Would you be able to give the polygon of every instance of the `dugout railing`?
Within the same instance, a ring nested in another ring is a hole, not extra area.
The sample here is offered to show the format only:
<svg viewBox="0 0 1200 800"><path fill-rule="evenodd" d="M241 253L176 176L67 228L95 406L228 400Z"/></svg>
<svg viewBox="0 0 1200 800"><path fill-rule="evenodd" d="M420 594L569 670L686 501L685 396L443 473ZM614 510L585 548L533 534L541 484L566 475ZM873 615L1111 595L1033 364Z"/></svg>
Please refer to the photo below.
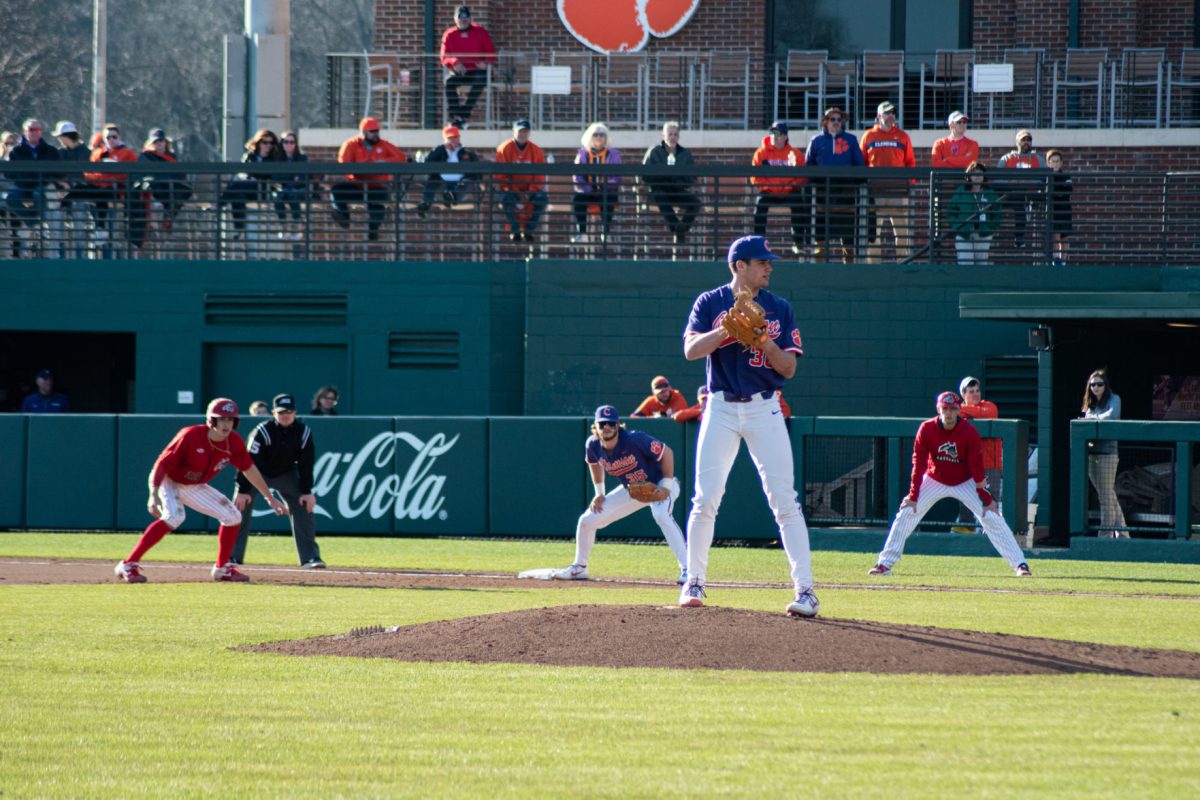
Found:
<svg viewBox="0 0 1200 800"><path fill-rule="evenodd" d="M1139 538L1152 538L1185 540L1200 532L1200 474L1196 460L1200 438L1200 423L1172 421L1117 421L1073 420L1070 429L1070 531L1072 536L1088 536L1106 533L1115 527L1124 533L1137 534ZM1126 523L1123 527L1103 524L1098 495L1088 476L1089 442L1114 441L1118 444L1118 464L1114 486Z"/></svg>
<svg viewBox="0 0 1200 800"><path fill-rule="evenodd" d="M983 263L1013 265L1085 265L1190 266L1200 262L1200 173L1109 172L1075 175L1069 195L1049 170L992 171L988 184L995 201L982 213L959 197L964 175L959 170L761 167L717 165L643 167L639 164L588 167L559 163L530 167L479 162L452 167L464 180L450 196L439 176L449 169L423 163L356 166L322 163L254 165L213 163L76 165L20 162L4 165L6 199L0 211L0 258L472 261L554 259L711 261L722 258L730 240L755 230L756 211L764 207L763 228L778 252L796 260L856 263L962 263L956 237L983 222L991 237ZM518 196L506 214L506 180L544 180L544 206L526 193ZM760 207L761 188L751 178L792 180L784 200ZM609 193L581 201L576 175L610 187ZM671 202L680 220L695 214L688 230L669 227L662 203ZM368 170L373 177L370 194L348 177ZM662 190L662 179L692 181L686 190ZM1056 233L1068 242L1061 252L1056 248ZM880 227L882 215L895 223ZM344 215L334 213L339 197Z"/></svg>

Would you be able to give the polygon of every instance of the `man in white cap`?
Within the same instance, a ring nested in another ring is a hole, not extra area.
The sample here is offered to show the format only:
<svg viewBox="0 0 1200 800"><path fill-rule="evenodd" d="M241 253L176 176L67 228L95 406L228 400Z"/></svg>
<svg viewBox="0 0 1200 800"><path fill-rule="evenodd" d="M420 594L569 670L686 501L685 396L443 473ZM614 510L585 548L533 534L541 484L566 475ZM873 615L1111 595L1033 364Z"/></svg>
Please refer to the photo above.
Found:
<svg viewBox="0 0 1200 800"><path fill-rule="evenodd" d="M896 259L901 262L909 255L909 181L902 180L872 180L868 185L875 212L876 225L872 235L873 246L868 251L867 263L879 263L882 251L882 234L885 221L890 225L895 244ZM890 101L883 101L877 107L876 124L862 135L861 143L864 159L868 167L901 168L915 168L915 156L909 135L897 125L897 107Z"/></svg>

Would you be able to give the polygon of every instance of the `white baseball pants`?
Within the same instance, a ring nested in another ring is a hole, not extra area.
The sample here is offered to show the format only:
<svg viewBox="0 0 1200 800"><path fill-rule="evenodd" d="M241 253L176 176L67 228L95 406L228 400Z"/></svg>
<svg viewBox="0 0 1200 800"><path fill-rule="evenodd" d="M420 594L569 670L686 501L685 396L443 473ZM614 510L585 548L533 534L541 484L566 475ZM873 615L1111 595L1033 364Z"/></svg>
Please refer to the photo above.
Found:
<svg viewBox="0 0 1200 800"><path fill-rule="evenodd" d="M890 567L900 560L906 541L933 505L943 498L953 498L966 506L976 518L995 549L1014 568L1026 560L1004 518L995 512L984 514L973 479L954 486L945 485L926 475L922 482L916 508L902 507L896 515L877 562Z"/></svg>
<svg viewBox="0 0 1200 800"><path fill-rule="evenodd" d="M186 517L185 506L218 520L221 525L237 527L241 525L241 513L229 498L208 484L179 484L169 479L164 479L158 490L158 494L162 509L160 518L174 530L183 524Z"/></svg>
<svg viewBox="0 0 1200 800"><path fill-rule="evenodd" d="M756 395L750 402L734 403L726 401L720 391L709 396L698 436L695 490L688 522L687 550L689 579L705 583L709 551L714 537L715 520L733 464L744 439L761 480L768 503L774 515L789 562L792 580L797 592L812 588L811 559L808 530L797 499L791 445L776 393L765 399Z"/></svg>
<svg viewBox="0 0 1200 800"><path fill-rule="evenodd" d="M623 485L606 494L600 513L593 512L590 507L581 515L577 523L575 564L586 566L595 540L597 531L643 508L648 506L666 541L681 568L687 561L687 552L682 531L672 515L673 506L680 493L679 481L674 479L671 483L670 495L667 499L647 504L631 497Z"/></svg>

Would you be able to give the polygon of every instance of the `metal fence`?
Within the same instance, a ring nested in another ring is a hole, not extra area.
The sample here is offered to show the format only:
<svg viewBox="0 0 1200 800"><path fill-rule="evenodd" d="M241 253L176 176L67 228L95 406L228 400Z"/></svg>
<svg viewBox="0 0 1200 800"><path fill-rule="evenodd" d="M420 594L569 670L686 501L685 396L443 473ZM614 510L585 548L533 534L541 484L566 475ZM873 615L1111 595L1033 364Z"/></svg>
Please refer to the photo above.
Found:
<svg viewBox="0 0 1200 800"><path fill-rule="evenodd" d="M796 127L814 128L825 107L841 106L853 126L869 127L881 100L898 104L900 126L912 130L944 127L948 112L957 109L970 114L973 128L1194 127L1200 123L1200 49L1187 49L1169 58L1165 50L1087 48L1050 56L1044 49L1010 48L1000 53L978 53L974 50L942 50L934 52L872 51L832 57L827 49L764 54L733 48L724 50L636 52L604 55L578 50L500 50L480 76L480 88L469 122L472 128L505 129L517 118L530 118L538 129L581 129L594 119L616 128L646 129L676 118L691 130L731 127L741 130L762 130L774 119L786 119ZM391 128L438 128L454 116L439 55L432 52L327 53L326 70L328 127L354 127L363 114L378 117ZM1011 92L973 92L975 67L1013 71ZM471 86L450 84L449 93L468 95Z"/></svg>
<svg viewBox="0 0 1200 800"><path fill-rule="evenodd" d="M1200 441L1200 424L1193 422L1167 422L1074 420L1071 424L1070 441L1070 528L1072 535L1125 536L1135 534L1140 538L1184 539L1200 535L1200 472L1197 468L1197 445ZM1116 453L1107 466L1101 462L1090 463L1093 442L1117 443Z"/></svg>
<svg viewBox="0 0 1200 800"><path fill-rule="evenodd" d="M962 173L956 170L717 166L663 167L578 165L504 166L486 162L435 167L421 163L357 165L122 164L56 165L23 162L4 165L6 199L0 211L0 258L110 258L473 261L536 258L710 260L722 258L730 240L754 231L766 234L779 252L810 261L967 263L960 240L975 232L987 241L971 243L970 263L1026 265L1074 264L1087 265L1194 265L1200 262L1200 173L1091 173L1074 176L1070 194L1045 170L993 171L988 182L991 200L981 204L965 194ZM753 178L785 181L766 188Z"/></svg>

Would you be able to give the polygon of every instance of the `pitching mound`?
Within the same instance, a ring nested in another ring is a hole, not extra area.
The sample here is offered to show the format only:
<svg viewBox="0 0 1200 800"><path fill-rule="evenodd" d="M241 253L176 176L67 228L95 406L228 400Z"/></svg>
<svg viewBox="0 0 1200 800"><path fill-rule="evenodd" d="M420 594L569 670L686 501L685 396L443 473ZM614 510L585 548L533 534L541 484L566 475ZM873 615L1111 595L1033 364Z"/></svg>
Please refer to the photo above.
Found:
<svg viewBox="0 0 1200 800"><path fill-rule="evenodd" d="M696 609L631 605L579 605L536 609L244 647L239 650L301 656L345 656L419 662L518 663L572 666L819 672L924 673L959 675L1021 675L1083 673L1200 679L1200 654L1165 650L1151 650L950 629L825 618L798 621L782 614L716 607Z"/></svg>

